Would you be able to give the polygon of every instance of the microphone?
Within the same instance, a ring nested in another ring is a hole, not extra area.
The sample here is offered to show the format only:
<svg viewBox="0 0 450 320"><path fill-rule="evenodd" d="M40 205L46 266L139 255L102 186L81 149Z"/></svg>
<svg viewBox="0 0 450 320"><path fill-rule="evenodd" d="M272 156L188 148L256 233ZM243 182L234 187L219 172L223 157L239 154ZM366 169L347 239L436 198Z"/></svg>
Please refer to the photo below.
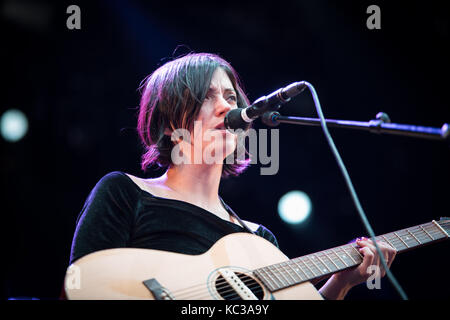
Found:
<svg viewBox="0 0 450 320"><path fill-rule="evenodd" d="M280 105L290 101L291 98L301 93L307 86L305 81L293 83L283 88L277 90L267 96L263 96L256 100L253 104L248 107L235 109L228 112L225 117L224 122L226 128L235 130L240 129L244 130L248 129L250 123L268 111L273 111L278 109Z"/></svg>

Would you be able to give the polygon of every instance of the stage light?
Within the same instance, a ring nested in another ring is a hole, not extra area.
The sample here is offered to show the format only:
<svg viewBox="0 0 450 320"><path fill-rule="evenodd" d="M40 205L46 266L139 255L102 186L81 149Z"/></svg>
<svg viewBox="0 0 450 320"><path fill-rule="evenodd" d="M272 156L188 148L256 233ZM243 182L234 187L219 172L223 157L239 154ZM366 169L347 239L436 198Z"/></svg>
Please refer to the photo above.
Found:
<svg viewBox="0 0 450 320"><path fill-rule="evenodd" d="M2 136L6 141L12 142L16 142L24 137L28 130L28 121L25 115L22 111L15 109L10 109L3 113L0 120L0 132Z"/></svg>
<svg viewBox="0 0 450 320"><path fill-rule="evenodd" d="M311 211L312 206L311 201L308 195L301 191L291 191L287 193L281 197L278 203L278 212L282 220L287 223L292 224L297 224L303 222L309 215Z"/></svg>

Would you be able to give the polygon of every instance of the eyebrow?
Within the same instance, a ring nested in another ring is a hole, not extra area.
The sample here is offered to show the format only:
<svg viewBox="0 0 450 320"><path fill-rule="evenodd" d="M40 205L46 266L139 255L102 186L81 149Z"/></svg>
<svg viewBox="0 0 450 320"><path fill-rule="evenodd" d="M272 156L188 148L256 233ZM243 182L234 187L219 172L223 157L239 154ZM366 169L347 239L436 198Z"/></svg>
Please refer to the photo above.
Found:
<svg viewBox="0 0 450 320"><path fill-rule="evenodd" d="M211 87L209 88L207 93L218 93L219 90L215 87ZM225 93L230 92L236 94L236 92L234 88L225 88L224 91Z"/></svg>

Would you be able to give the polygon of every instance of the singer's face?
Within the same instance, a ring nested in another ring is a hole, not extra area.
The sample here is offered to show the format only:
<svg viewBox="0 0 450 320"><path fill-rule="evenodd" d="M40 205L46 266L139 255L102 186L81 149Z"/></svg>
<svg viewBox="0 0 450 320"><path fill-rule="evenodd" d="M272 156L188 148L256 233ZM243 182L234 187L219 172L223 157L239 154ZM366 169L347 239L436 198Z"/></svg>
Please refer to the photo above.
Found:
<svg viewBox="0 0 450 320"><path fill-rule="evenodd" d="M212 156L216 161L221 163L229 154L233 153L236 147L237 138L234 134L226 130L223 123L226 114L231 110L237 108L237 94L226 72L221 68L217 68L213 74L208 92L199 112L198 118L196 119L197 127L194 124L194 149L198 152L202 152L202 160L208 162L207 156L211 162ZM197 125L201 123L201 128ZM199 140L201 137L202 141Z"/></svg>

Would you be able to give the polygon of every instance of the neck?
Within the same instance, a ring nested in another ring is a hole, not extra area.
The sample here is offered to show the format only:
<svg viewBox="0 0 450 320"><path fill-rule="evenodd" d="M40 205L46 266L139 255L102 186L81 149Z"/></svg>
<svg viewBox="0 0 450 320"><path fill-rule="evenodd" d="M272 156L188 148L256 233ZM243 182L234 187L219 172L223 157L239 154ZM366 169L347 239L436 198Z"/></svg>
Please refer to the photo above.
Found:
<svg viewBox="0 0 450 320"><path fill-rule="evenodd" d="M191 164L187 165L179 165L171 167L166 172L161 178L162 183L181 196L187 197L192 201L206 207L215 207L220 206L220 202L218 194L222 170L222 164L218 165L202 165Z"/></svg>
<svg viewBox="0 0 450 320"><path fill-rule="evenodd" d="M357 244L353 242L352 243L300 257L291 260L265 267L260 268L254 271L255 273L272 292L289 286L314 279L319 279L339 271L359 265L363 260L363 256L359 253ZM434 221L424 224L404 229L379 236L375 239L384 241L397 250L397 252L402 252L431 243L447 239L449 237L450 223L445 217L438 222Z"/></svg>

